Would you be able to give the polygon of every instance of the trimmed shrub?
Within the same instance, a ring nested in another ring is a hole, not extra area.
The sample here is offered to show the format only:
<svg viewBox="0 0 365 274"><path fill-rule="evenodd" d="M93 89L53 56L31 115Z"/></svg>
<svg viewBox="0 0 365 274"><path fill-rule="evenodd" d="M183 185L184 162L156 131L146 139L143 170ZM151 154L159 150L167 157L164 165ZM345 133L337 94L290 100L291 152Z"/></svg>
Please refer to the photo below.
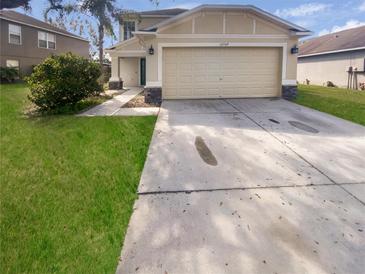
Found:
<svg viewBox="0 0 365 274"><path fill-rule="evenodd" d="M98 83L98 79L101 75L101 70L99 65L89 60L71 53L67 53L62 55L49 57L40 64L34 67L33 73L29 77L25 77L31 92L31 94L27 97L42 110L52 110L66 106L70 106L74 105L81 100L93 95L98 95L102 90L102 86Z"/></svg>
<svg viewBox="0 0 365 274"><path fill-rule="evenodd" d="M19 73L18 69L9 67L0 67L0 76L1 82L9 82L7 83L13 82L19 77Z"/></svg>

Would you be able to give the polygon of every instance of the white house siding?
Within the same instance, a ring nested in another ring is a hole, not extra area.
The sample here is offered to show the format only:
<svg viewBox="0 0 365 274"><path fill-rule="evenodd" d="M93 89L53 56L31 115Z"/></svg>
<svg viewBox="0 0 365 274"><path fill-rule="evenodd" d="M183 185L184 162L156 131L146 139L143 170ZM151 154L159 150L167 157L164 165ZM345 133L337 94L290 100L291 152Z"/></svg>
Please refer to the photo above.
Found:
<svg viewBox="0 0 365 274"><path fill-rule="evenodd" d="M123 85L127 87L139 86L139 58L125 58L121 57L120 59L119 57L120 66L119 77L124 80L123 81Z"/></svg>
<svg viewBox="0 0 365 274"><path fill-rule="evenodd" d="M331 81L336 85L340 87L347 87L348 75L347 71L350 66L359 68L358 70L364 71L365 50L357 50L359 51L345 52L332 54L320 55L308 57L299 57L298 60L297 78L299 83L305 83L307 78L311 84L322 85L326 84L328 80ZM358 74L358 82L365 82L365 74Z"/></svg>

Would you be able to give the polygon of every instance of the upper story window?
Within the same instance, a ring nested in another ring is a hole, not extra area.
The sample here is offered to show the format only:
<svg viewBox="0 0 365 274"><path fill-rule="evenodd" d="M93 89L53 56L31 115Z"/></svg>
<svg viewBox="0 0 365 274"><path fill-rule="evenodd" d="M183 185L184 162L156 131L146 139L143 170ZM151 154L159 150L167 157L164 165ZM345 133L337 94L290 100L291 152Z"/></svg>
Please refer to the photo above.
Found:
<svg viewBox="0 0 365 274"><path fill-rule="evenodd" d="M54 49L56 48L56 44L55 35L50 33L39 31L38 32L38 47L43 48Z"/></svg>
<svg viewBox="0 0 365 274"><path fill-rule="evenodd" d="M134 21L125 21L123 27L123 40L126 40L132 38L133 36L132 31L133 33L136 29L136 22Z"/></svg>
<svg viewBox="0 0 365 274"><path fill-rule="evenodd" d="M21 26L17 25L9 24L9 42L10 44L14 44L21 45Z"/></svg>

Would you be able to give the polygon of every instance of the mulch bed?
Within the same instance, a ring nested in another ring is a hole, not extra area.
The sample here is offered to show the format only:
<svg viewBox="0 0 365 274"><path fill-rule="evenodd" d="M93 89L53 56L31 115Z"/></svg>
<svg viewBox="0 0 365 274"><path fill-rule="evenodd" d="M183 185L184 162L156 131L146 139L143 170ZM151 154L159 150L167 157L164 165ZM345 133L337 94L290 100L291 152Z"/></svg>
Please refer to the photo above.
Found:
<svg viewBox="0 0 365 274"><path fill-rule="evenodd" d="M145 103L144 98L145 100L143 93L141 93L135 97L131 100L122 106L124 108L128 108L145 107L160 107L160 104L153 104Z"/></svg>

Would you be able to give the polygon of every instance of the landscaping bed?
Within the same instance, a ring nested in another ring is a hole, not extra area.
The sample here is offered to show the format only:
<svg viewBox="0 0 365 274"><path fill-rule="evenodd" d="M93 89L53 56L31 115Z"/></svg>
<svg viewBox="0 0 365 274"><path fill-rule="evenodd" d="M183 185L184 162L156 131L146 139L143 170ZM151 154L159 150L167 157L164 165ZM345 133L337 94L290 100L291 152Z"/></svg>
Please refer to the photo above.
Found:
<svg viewBox="0 0 365 274"><path fill-rule="evenodd" d="M131 100L122 106L124 108L129 108L146 107L160 107L160 104L153 104L147 103L145 102L145 98L142 92Z"/></svg>
<svg viewBox="0 0 365 274"><path fill-rule="evenodd" d="M77 117L73 115L62 115L42 116L29 118L23 115L24 109L29 103L27 97L29 91L24 84L0 85L0 111L1 119L0 148L1 162L0 177L1 183L0 228L1 232L0 263L1 273L114 273L118 262L122 244L136 196L136 191L140 178L154 126L157 117Z"/></svg>
<svg viewBox="0 0 365 274"><path fill-rule="evenodd" d="M298 97L293 101L299 104L327 113L365 126L365 91L358 91L339 88L334 88L310 85L298 85Z"/></svg>

